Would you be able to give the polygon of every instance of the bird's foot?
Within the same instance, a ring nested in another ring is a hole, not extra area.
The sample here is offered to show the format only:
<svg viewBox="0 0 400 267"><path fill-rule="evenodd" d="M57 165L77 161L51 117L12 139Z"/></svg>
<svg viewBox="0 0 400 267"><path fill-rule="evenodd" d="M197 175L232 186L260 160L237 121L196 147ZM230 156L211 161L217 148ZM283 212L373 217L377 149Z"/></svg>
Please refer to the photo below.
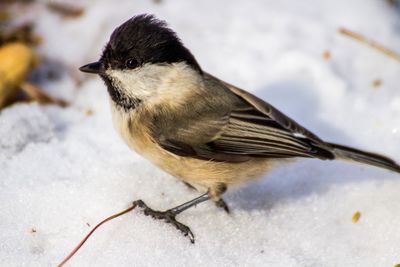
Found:
<svg viewBox="0 0 400 267"><path fill-rule="evenodd" d="M196 242L195 241L194 236L192 232L189 227L179 222L175 218L177 214L175 213L171 210L161 211L157 211L150 208L141 200L133 201L133 205L142 208L143 211L146 216L152 216L154 219L163 220L167 223L174 225L177 229L181 231L183 235L188 237L192 243Z"/></svg>

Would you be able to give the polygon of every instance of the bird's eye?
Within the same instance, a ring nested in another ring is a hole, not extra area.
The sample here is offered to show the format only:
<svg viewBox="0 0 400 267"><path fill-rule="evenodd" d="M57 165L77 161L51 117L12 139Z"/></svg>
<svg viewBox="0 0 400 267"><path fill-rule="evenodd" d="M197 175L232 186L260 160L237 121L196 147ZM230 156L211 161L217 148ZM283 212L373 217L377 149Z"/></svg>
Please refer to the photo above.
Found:
<svg viewBox="0 0 400 267"><path fill-rule="evenodd" d="M125 61L127 62L125 64L127 68L132 69L136 68L138 65L138 61L136 59L132 58L129 59Z"/></svg>

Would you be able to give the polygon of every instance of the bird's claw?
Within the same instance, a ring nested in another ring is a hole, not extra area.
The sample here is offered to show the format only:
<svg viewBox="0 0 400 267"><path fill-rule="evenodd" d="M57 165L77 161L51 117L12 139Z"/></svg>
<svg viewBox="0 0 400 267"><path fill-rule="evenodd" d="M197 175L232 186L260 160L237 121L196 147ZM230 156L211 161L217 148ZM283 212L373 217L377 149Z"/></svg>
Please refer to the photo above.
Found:
<svg viewBox="0 0 400 267"><path fill-rule="evenodd" d="M229 206L227 205L225 201L222 198L220 199L216 202L215 201L216 206L225 210L225 212L229 214L230 212Z"/></svg>
<svg viewBox="0 0 400 267"><path fill-rule="evenodd" d="M191 243L195 243L195 240L194 235L188 226L185 225L176 220L176 214L170 210L164 211L157 211L150 208L141 200L133 201L133 205L139 207L143 209L143 213L147 216L152 216L154 219L163 220L167 223L170 223L183 233L183 235L188 237L190 239Z"/></svg>

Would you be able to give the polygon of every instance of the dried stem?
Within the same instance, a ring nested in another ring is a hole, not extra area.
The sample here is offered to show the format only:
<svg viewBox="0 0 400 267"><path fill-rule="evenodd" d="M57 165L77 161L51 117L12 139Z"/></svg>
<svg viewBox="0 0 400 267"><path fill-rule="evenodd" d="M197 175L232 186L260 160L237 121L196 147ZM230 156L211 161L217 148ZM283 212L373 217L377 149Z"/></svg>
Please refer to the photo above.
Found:
<svg viewBox="0 0 400 267"><path fill-rule="evenodd" d="M342 34L352 38L362 43L366 44L372 48L373 48L390 57L400 62L400 55L394 51L390 49L387 48L381 44L360 34L342 27L343 28L339 28L339 32Z"/></svg>
<svg viewBox="0 0 400 267"><path fill-rule="evenodd" d="M47 4L47 7L52 11L61 15L65 17L69 17L76 18L82 16L84 13L84 9L79 7L64 3L58 2L49 1Z"/></svg>
<svg viewBox="0 0 400 267"><path fill-rule="evenodd" d="M96 225L80 242L70 253L61 263L57 265L57 267L61 267L75 255L76 253L88 239L96 230L98 228L103 224L111 220L127 213L131 211L135 208L136 208L136 205L132 205L132 206L124 210L105 219Z"/></svg>
<svg viewBox="0 0 400 267"><path fill-rule="evenodd" d="M32 84L28 83L24 83L20 85L20 87L26 94L29 98L42 104L55 104L59 106L64 107L68 106L67 102L61 99L56 98L51 96L44 91L38 87Z"/></svg>

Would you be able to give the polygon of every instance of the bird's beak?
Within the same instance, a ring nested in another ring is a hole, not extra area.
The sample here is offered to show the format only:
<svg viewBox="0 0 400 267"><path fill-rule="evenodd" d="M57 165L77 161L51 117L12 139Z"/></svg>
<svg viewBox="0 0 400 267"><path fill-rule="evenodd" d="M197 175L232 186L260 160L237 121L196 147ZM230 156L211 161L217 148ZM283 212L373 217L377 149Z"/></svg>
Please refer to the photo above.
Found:
<svg viewBox="0 0 400 267"><path fill-rule="evenodd" d="M97 62L90 63L83 66L78 69L83 72L96 74L100 74L104 73L105 70L102 62L101 61L97 61Z"/></svg>

